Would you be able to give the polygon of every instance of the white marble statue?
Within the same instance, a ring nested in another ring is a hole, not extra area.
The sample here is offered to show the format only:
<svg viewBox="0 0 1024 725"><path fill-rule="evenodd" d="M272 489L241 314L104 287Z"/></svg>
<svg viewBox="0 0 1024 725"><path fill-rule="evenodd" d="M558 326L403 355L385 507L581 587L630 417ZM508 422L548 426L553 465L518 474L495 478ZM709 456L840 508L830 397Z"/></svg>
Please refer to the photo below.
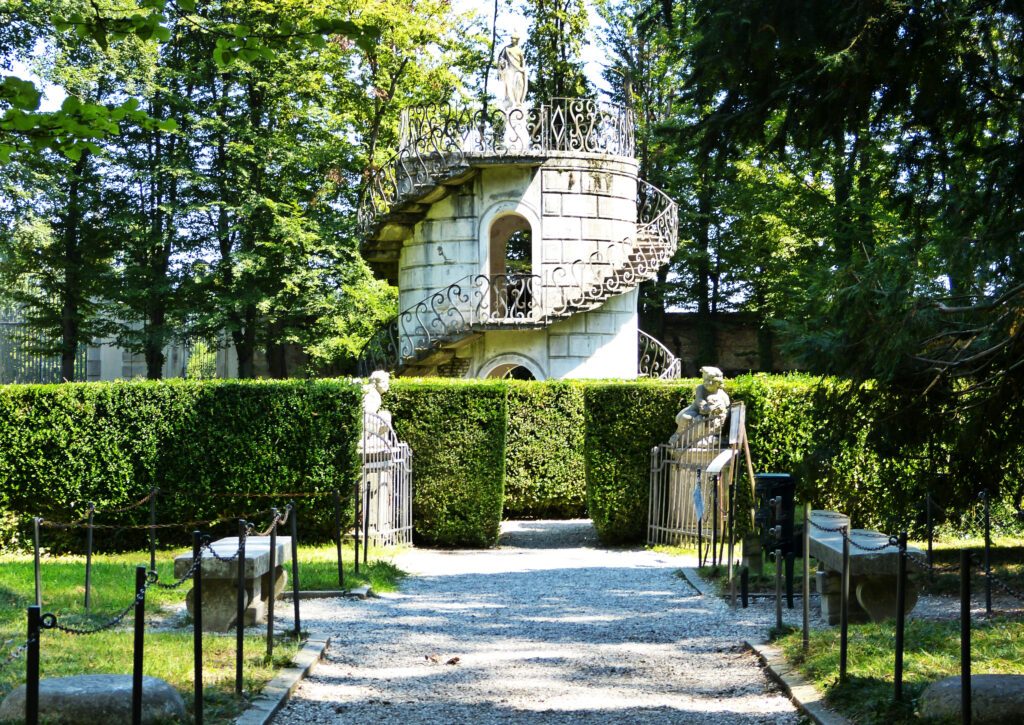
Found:
<svg viewBox="0 0 1024 725"><path fill-rule="evenodd" d="M498 65L499 73L504 85L506 101L509 107L514 108L522 107L525 103L528 87L528 75L522 48L518 45L520 38L516 35L512 35L510 44L501 49L498 58Z"/></svg>
<svg viewBox="0 0 1024 725"><path fill-rule="evenodd" d="M669 445L676 447L682 445L701 445L716 441L726 421L730 404L730 398L724 390L724 376L720 368L709 366L701 367L702 382L695 387L694 400L691 405L679 412L676 417L677 430L669 440ZM689 442L687 433L698 424L706 424L700 432L701 440Z"/></svg>
<svg viewBox="0 0 1024 725"><path fill-rule="evenodd" d="M363 402L364 430L369 433L374 433L380 436L385 437L391 425L391 412L381 408L382 402L382 395L389 390L390 378L388 372L377 370L370 375L367 383L363 385ZM382 420L381 424L371 423L371 416L376 416Z"/></svg>

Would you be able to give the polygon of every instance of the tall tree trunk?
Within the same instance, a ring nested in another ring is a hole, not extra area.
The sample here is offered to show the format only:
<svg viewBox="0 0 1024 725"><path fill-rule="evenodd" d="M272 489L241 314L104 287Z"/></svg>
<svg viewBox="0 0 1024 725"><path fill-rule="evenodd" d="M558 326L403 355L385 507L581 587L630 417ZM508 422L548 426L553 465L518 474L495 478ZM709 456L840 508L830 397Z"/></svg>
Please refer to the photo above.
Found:
<svg viewBox="0 0 1024 725"><path fill-rule="evenodd" d="M83 177L88 165L89 151L85 150L75 164L69 179L67 207L63 239L65 275L61 315L61 379L67 382L73 382L75 378L75 363L78 349L80 329L80 304L82 295L80 274L81 266L80 231L82 218L81 199Z"/></svg>
<svg viewBox="0 0 1024 725"><path fill-rule="evenodd" d="M698 341L697 360L699 365L715 364L717 357L717 338L714 321L711 312L712 299L710 262L711 252L710 234L712 205L712 191L708 173L705 167L700 174L698 197L698 219L696 227L696 241L698 250L696 296L698 305L697 316L697 337Z"/></svg>

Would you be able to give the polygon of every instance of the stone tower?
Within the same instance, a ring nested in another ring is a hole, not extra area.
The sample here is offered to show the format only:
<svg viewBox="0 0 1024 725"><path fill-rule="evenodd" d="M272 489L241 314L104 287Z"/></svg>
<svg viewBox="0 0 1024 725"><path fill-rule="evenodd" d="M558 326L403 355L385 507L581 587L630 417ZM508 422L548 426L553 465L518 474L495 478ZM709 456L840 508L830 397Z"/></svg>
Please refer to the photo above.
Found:
<svg viewBox="0 0 1024 725"><path fill-rule="evenodd" d="M637 328L637 287L670 259L677 245L677 205L663 193L639 178L631 111L592 99L557 99L528 107L507 101L502 105L460 105L407 109L401 119L399 146L393 160L372 174L358 217L364 234L363 254L378 275L399 286L399 314L372 337L360 356L361 374L380 368L401 374L467 377L592 378L679 377L679 362L659 343Z"/></svg>

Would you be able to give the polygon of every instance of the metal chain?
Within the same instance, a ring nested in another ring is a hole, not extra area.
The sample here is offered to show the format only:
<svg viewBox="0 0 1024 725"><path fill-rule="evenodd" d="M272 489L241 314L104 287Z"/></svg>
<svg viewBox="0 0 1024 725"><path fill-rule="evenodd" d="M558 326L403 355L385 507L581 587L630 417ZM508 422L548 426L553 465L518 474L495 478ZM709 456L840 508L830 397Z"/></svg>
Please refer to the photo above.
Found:
<svg viewBox="0 0 1024 725"><path fill-rule="evenodd" d="M193 577L201 562L201 552L199 557L194 557L191 566L185 574L173 583L169 584L160 583L158 579L153 582L157 587L166 590L174 590L180 588L184 583L193 579Z"/></svg>
<svg viewBox="0 0 1024 725"><path fill-rule="evenodd" d="M124 513L138 508L149 502L153 497L159 493L159 488L154 488L149 494L142 499L125 507L110 509L98 510L94 510L95 514L107 514Z"/></svg>
<svg viewBox="0 0 1024 725"><path fill-rule="evenodd" d="M158 524L121 525L117 524L93 524L92 528L99 530L138 530L161 529L192 528L199 526L209 526L237 519L242 517L232 515L210 520L200 520L176 523ZM83 528L89 528L88 524L81 524L73 522L59 522L40 519L40 526L46 528L60 529ZM255 518L269 513L271 509L266 509L247 516Z"/></svg>
<svg viewBox="0 0 1024 725"><path fill-rule="evenodd" d="M924 571L936 573L942 573L958 571L959 569L959 563L949 565L939 566L920 561L918 557L911 556L907 556L907 560L915 566Z"/></svg>
<svg viewBox="0 0 1024 725"><path fill-rule="evenodd" d="M17 647L14 648L0 664L0 671L1 671L7 668L22 657L27 652L29 645L33 642L30 640Z"/></svg>
<svg viewBox="0 0 1024 725"><path fill-rule="evenodd" d="M203 549L207 550L216 560L229 563L237 560L242 551L242 547L252 529L252 524L247 524L240 537L239 546L234 555L226 557L219 555L213 548L209 540L204 541L203 545Z"/></svg>
<svg viewBox="0 0 1024 725"><path fill-rule="evenodd" d="M125 618L136 606L144 601L146 592L157 580L158 576L156 572L150 570L147 574L145 583L137 592L132 602L106 622L95 627L79 628L60 624L55 614L49 613L43 615L41 621L41 627L45 629L53 628L65 633L73 635L90 635L111 629L121 623Z"/></svg>
<svg viewBox="0 0 1024 725"><path fill-rule="evenodd" d="M852 537L846 536L849 541L850 545L860 550L868 552L878 552L890 547L899 548L898 539L895 537L889 537L887 541L880 545L875 547L862 545L853 540Z"/></svg>
<svg viewBox="0 0 1024 725"><path fill-rule="evenodd" d="M1024 594L1012 588L993 573L990 572L990 575L992 583L1006 594L1020 601L1024 602Z"/></svg>
<svg viewBox="0 0 1024 725"><path fill-rule="evenodd" d="M823 526L817 523L812 519L808 519L809 522L814 528L827 533L840 533L844 531L848 527L844 526L833 528Z"/></svg>

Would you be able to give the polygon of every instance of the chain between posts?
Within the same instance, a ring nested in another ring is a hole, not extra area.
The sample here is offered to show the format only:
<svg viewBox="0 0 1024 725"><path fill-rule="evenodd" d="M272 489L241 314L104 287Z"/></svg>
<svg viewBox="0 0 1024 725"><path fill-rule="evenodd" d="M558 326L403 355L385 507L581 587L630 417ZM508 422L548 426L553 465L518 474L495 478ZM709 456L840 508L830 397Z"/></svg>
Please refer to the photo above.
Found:
<svg viewBox="0 0 1024 725"><path fill-rule="evenodd" d="M90 528L106 530L141 530L187 528L192 528L196 526L210 526L239 519L235 514L214 519L162 524L144 524L132 525L110 524L93 524ZM40 519L40 527L58 529L89 528L89 524L81 524L77 522L60 522ZM250 518L256 518L271 513L269 508L249 515Z"/></svg>
<svg viewBox="0 0 1024 725"><path fill-rule="evenodd" d="M146 582L137 592L131 603L106 622L95 627L81 628L61 625L56 615L49 613L43 614L40 621L41 627L45 629L54 629L72 635L90 635L111 629L121 623L126 617L139 603L144 601L146 591L157 582L158 574L154 571L148 571L146 577Z"/></svg>
<svg viewBox="0 0 1024 725"><path fill-rule="evenodd" d="M34 641L26 641L25 643L13 648L0 664L0 671L4 670L17 661L25 655L30 645Z"/></svg>

